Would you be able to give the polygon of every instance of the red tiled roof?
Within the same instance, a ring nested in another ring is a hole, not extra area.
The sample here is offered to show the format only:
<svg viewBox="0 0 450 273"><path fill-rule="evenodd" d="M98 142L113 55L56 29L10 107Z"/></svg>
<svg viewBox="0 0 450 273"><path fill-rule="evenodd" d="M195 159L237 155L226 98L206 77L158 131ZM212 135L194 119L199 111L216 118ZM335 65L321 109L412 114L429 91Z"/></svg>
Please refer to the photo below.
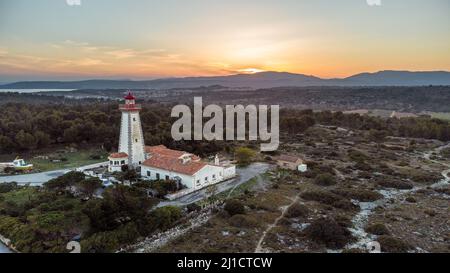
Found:
<svg viewBox="0 0 450 273"><path fill-rule="evenodd" d="M163 145L159 145L157 146L146 146L145 148L145 152L150 154L153 155L161 155L170 157L179 158L183 156L184 155L191 155L191 159L194 161L197 161L201 159L198 156L190 154L190 153L183 151L176 150L170 149Z"/></svg>
<svg viewBox="0 0 450 273"><path fill-rule="evenodd" d="M109 155L109 158L127 158L128 156L128 154L123 152L119 153L113 153Z"/></svg>
<svg viewBox="0 0 450 273"><path fill-rule="evenodd" d="M275 159L282 161L290 162L295 163L298 161L302 161L302 159L298 157L294 156L286 155L282 155L278 157Z"/></svg>
<svg viewBox="0 0 450 273"><path fill-rule="evenodd" d="M185 163L181 160L177 158L169 156L158 154L160 155L154 155L142 163L145 166L152 167L156 168L189 175L193 175L199 171L208 164L197 161L193 161L191 160Z"/></svg>

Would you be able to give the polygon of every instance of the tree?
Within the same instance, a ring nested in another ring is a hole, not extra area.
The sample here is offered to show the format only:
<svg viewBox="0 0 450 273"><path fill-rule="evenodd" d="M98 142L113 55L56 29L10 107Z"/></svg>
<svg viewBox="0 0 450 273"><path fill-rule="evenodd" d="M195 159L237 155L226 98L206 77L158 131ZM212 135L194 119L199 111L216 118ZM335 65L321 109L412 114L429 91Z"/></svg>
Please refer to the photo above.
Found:
<svg viewBox="0 0 450 273"><path fill-rule="evenodd" d="M249 148L245 147L240 147L236 149L235 154L237 161L239 165L248 165L252 160L256 153L255 152L255 151Z"/></svg>
<svg viewBox="0 0 450 273"><path fill-rule="evenodd" d="M0 152L8 153L9 152L14 150L16 146L12 140L8 137L6 136L0 135Z"/></svg>
<svg viewBox="0 0 450 273"><path fill-rule="evenodd" d="M58 190L56 191L64 190L71 186L73 186L78 183L84 180L85 179L85 175L83 173L79 172L70 172L64 175L50 180L44 184L44 188L51 190Z"/></svg>
<svg viewBox="0 0 450 273"><path fill-rule="evenodd" d="M74 126L73 126L69 128L64 130L63 137L64 142L68 143L72 143L77 142L79 137L78 133L78 129Z"/></svg>
<svg viewBox="0 0 450 273"><path fill-rule="evenodd" d="M15 138L15 140L20 150L29 150L35 147L36 143L36 141L32 134L27 133L23 130L22 130L18 132Z"/></svg>
<svg viewBox="0 0 450 273"><path fill-rule="evenodd" d="M48 146L51 142L50 136L47 134L41 131L36 131L34 135L36 142L37 147L40 148L44 148Z"/></svg>
<svg viewBox="0 0 450 273"><path fill-rule="evenodd" d="M100 188L102 186L102 182L99 178L95 177L93 177L80 181L78 184L79 189L87 196L92 197L96 190Z"/></svg>

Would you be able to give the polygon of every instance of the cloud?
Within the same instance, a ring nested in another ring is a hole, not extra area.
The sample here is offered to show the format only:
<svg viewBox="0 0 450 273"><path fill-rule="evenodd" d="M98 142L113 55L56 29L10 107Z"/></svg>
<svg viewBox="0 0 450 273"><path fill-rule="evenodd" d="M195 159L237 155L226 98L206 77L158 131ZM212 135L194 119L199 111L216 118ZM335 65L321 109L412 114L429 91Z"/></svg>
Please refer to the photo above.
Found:
<svg viewBox="0 0 450 273"><path fill-rule="evenodd" d="M72 6L81 6L82 2L81 4L81 0L66 0L67 5Z"/></svg>
<svg viewBox="0 0 450 273"><path fill-rule="evenodd" d="M380 6L382 5L381 0L366 0L367 4L370 6Z"/></svg>

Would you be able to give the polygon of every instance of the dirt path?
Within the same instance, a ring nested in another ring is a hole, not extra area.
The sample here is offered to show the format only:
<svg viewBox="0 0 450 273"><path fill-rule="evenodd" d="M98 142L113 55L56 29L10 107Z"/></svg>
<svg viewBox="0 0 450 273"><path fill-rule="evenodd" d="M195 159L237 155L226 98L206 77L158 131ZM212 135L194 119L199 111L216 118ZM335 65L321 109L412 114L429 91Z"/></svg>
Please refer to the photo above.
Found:
<svg viewBox="0 0 450 273"><path fill-rule="evenodd" d="M254 252L257 253L267 253L263 247L262 246L263 243L267 235L273 228L277 226L278 222L284 217L286 213L289 209L292 206L299 200L300 194L300 193L292 199L292 203L287 206L284 206L280 207L281 211L282 211L281 215L277 218L276 218L274 222L267 227L267 228L263 233L258 242Z"/></svg>

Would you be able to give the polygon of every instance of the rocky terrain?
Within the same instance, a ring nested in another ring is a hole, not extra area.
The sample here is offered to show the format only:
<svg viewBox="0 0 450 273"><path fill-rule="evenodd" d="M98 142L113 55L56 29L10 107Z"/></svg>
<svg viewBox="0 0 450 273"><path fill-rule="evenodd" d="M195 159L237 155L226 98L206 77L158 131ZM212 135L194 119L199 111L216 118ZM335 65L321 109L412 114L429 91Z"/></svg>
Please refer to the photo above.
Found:
<svg viewBox="0 0 450 273"><path fill-rule="evenodd" d="M303 174L277 169L271 170L250 183L248 188L233 195L226 202L238 202L244 205L245 210L236 212L218 207L207 222L179 236L175 236L153 251L160 252L365 252L373 251L392 252L450 252L449 206L450 192L449 175L450 161L446 152L450 145L437 141L388 137L382 141L373 141L361 131L351 131L343 128L316 126L297 136L285 136L281 152L300 155L308 162L309 170Z"/></svg>

